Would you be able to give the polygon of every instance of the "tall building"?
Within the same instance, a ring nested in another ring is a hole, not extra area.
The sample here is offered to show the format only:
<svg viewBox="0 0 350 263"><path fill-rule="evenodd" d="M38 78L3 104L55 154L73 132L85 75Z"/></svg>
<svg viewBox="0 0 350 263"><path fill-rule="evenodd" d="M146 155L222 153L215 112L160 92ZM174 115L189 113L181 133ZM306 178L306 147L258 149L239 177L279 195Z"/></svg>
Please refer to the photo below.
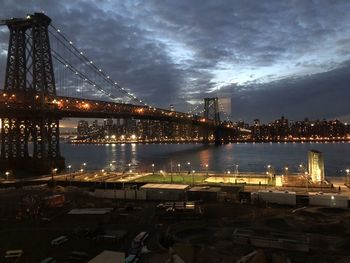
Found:
<svg viewBox="0 0 350 263"><path fill-rule="evenodd" d="M80 136L87 135L89 131L89 125L87 121L85 120L80 120L78 123L77 128L77 132L79 137Z"/></svg>
<svg viewBox="0 0 350 263"><path fill-rule="evenodd" d="M325 175L324 174L324 161L322 153L316 150L310 150L308 153L308 161L309 175L311 176L312 182L317 183L322 183L324 180Z"/></svg>

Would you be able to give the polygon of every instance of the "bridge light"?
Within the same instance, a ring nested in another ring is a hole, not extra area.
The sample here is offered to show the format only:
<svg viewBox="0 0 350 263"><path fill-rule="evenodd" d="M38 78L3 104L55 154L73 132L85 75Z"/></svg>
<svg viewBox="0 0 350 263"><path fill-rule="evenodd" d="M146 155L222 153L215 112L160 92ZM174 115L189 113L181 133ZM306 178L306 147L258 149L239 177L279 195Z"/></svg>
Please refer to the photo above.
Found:
<svg viewBox="0 0 350 263"><path fill-rule="evenodd" d="M83 52L80 52L81 55L83 55Z"/></svg>
<svg viewBox="0 0 350 263"><path fill-rule="evenodd" d="M99 72L103 71L101 70L103 69L99 69Z"/></svg>
<svg viewBox="0 0 350 263"><path fill-rule="evenodd" d="M57 32L61 32L60 29L57 29Z"/></svg>
<svg viewBox="0 0 350 263"><path fill-rule="evenodd" d="M107 76L108 79L111 77Z"/></svg>
<svg viewBox="0 0 350 263"><path fill-rule="evenodd" d="M68 63L67 65L66 63L65 67L69 67Z"/></svg>
<svg viewBox="0 0 350 263"><path fill-rule="evenodd" d="M72 45L74 43L71 41L69 41L69 44Z"/></svg>
<svg viewBox="0 0 350 263"><path fill-rule="evenodd" d="M93 61L90 61L90 64L93 64Z"/></svg>
<svg viewBox="0 0 350 263"><path fill-rule="evenodd" d="M83 103L83 108L85 109L89 109L90 108L90 104L89 103L85 103L84 105Z"/></svg>

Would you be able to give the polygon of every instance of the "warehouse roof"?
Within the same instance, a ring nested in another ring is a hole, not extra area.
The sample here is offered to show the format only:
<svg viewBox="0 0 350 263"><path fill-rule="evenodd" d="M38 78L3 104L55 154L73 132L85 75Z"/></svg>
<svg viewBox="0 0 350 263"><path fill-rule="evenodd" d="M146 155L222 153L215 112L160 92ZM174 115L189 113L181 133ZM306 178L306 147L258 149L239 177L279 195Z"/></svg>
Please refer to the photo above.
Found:
<svg viewBox="0 0 350 263"><path fill-rule="evenodd" d="M90 263L113 263L118 262L122 263L125 262L125 254L122 252L111 251L105 250L94 258L87 262Z"/></svg>
<svg viewBox="0 0 350 263"><path fill-rule="evenodd" d="M162 184L150 183L142 186L140 188L144 190L147 189L153 189L170 190L186 190L189 186L190 185L180 184Z"/></svg>

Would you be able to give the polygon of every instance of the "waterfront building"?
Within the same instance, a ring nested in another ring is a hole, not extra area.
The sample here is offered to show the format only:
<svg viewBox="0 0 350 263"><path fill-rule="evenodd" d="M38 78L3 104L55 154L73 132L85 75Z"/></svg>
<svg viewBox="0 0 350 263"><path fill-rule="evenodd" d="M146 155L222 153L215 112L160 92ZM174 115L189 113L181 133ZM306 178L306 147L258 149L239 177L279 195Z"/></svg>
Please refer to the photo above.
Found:
<svg viewBox="0 0 350 263"><path fill-rule="evenodd" d="M308 153L308 162L309 174L311 178L314 183L320 183L324 182L325 175L324 174L324 163L323 154L320 152L316 150L310 150Z"/></svg>

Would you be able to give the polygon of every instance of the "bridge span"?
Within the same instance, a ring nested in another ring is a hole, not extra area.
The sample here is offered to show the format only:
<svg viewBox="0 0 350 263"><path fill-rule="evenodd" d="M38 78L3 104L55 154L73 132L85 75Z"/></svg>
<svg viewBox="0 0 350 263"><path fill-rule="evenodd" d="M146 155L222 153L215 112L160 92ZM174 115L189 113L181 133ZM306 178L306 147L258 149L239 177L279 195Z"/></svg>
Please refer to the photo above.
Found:
<svg viewBox="0 0 350 263"><path fill-rule="evenodd" d="M61 34L59 30L51 26L54 30L49 30L51 19L42 13L36 13L25 18L18 18L3 20L0 24L8 27L10 34L5 81L4 87L0 94L1 141L0 162L0 170L31 170L37 173L47 173L55 169L61 170L65 168L65 162L60 152L59 121L66 117L93 118L132 118L165 121L195 125L203 129L203 142L208 144L210 136L214 136L217 144L228 142L234 131L233 127L220 121L217 98L204 98L204 116L167 110L147 105L133 95L122 88L100 69L96 68L93 62L85 57L82 52L78 52L71 42L64 37L62 41L55 33ZM108 101L92 99L87 92L80 97L68 96L63 96L57 93L56 86L57 82L54 73L58 71L54 67L53 58L83 81L76 87L71 80L63 86L63 90L80 90L89 84L97 95L107 95ZM59 41L62 46L68 49L67 53L72 54L78 58L79 64L86 63L85 68L91 67L95 75L100 75L103 81L97 82L83 71L79 70L56 50L51 48L50 36ZM120 96L112 93L116 90L123 92L129 99L137 103L130 103L130 100L124 103ZM29 153L29 141L33 146L33 151ZM114 89L108 89L101 84L111 85Z"/></svg>

